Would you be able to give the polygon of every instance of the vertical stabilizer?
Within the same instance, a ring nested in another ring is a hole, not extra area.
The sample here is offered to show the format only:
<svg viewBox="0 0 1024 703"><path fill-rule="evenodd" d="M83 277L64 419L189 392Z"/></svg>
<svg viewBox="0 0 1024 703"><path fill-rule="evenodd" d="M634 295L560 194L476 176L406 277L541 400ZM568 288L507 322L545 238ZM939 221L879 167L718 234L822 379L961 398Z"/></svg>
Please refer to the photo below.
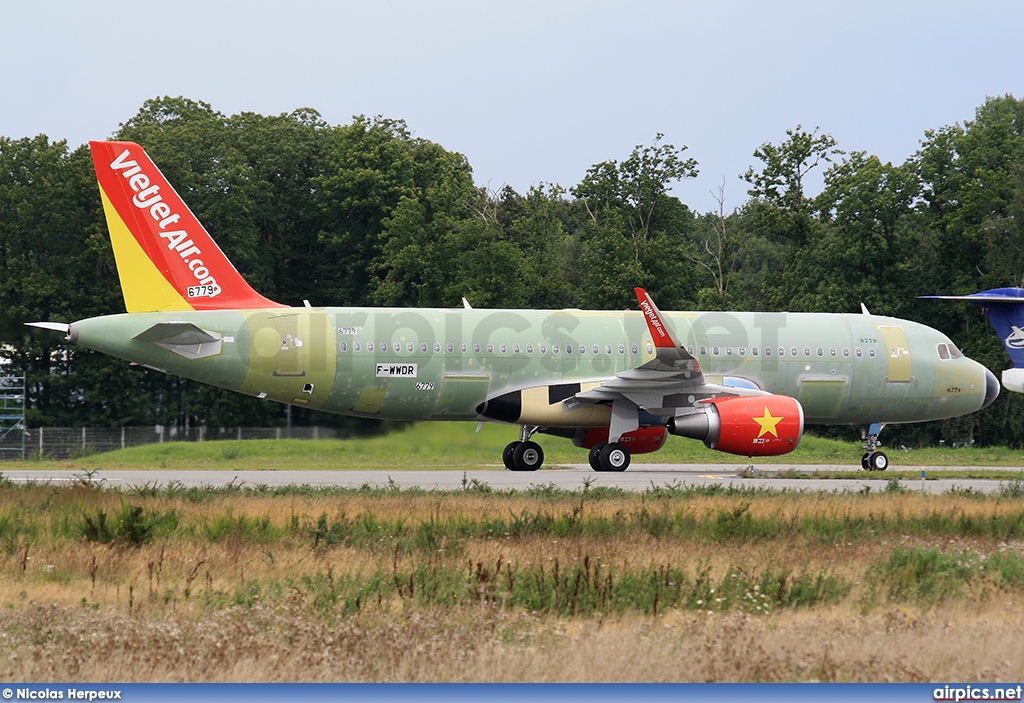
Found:
<svg viewBox="0 0 1024 703"><path fill-rule="evenodd" d="M94 142L90 145L127 311L140 312L186 310L211 310L283 307L254 291L237 271L141 147L133 142Z"/></svg>

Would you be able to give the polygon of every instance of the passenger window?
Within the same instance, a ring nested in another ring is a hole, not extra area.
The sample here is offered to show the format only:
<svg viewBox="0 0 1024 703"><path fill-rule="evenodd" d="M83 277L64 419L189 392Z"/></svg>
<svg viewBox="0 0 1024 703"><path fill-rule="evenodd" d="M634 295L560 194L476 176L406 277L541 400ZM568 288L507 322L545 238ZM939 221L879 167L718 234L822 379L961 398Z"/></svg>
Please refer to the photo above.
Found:
<svg viewBox="0 0 1024 703"><path fill-rule="evenodd" d="M625 345L620 344L618 348L618 352L620 356L624 356L625 354Z"/></svg>
<svg viewBox="0 0 1024 703"><path fill-rule="evenodd" d="M420 345L420 349L421 353L426 353L428 348L426 343L421 341Z"/></svg>
<svg viewBox="0 0 1024 703"><path fill-rule="evenodd" d="M439 342L435 342L434 345L434 352L436 353L440 353L441 351L441 346Z"/></svg>
<svg viewBox="0 0 1024 703"><path fill-rule="evenodd" d="M466 353L468 350L467 344L465 343L461 343L460 348L460 349L462 353Z"/></svg>
<svg viewBox="0 0 1024 703"><path fill-rule="evenodd" d="M367 342L366 347L368 352L373 352L374 350L374 344L371 340L370 342Z"/></svg>
<svg viewBox="0 0 1024 703"><path fill-rule="evenodd" d="M516 342L513 346L513 353L517 355L521 353L521 348L519 344Z"/></svg>
<svg viewBox="0 0 1024 703"><path fill-rule="evenodd" d="M344 342L340 342L339 346L339 350L343 352L347 352L347 346L346 342L342 341Z"/></svg>
<svg viewBox="0 0 1024 703"><path fill-rule="evenodd" d="M353 343L353 349L356 353L357 352L361 351L361 347L360 342L356 341L354 342Z"/></svg>
<svg viewBox="0 0 1024 703"><path fill-rule="evenodd" d="M547 354L547 348L545 344L540 344L539 347L539 352L542 354Z"/></svg>
<svg viewBox="0 0 1024 703"><path fill-rule="evenodd" d="M534 348L532 344L527 344L526 347L526 351L528 355L532 355L534 352Z"/></svg>
<svg viewBox="0 0 1024 703"><path fill-rule="evenodd" d="M631 352L634 356L639 354L639 349L637 345L632 345L631 348Z"/></svg>

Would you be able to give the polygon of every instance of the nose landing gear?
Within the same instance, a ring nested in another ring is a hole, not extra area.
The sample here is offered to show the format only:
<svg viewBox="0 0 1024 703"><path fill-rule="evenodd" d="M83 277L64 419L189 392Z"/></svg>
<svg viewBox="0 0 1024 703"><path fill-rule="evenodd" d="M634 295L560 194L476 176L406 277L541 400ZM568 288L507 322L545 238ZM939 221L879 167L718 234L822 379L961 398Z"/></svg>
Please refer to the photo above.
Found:
<svg viewBox="0 0 1024 703"><path fill-rule="evenodd" d="M869 471L885 471L890 463L886 454L876 450L880 445L878 438L881 430L884 426L882 423L871 423L873 424L861 426L861 435L866 451L861 460L862 468Z"/></svg>

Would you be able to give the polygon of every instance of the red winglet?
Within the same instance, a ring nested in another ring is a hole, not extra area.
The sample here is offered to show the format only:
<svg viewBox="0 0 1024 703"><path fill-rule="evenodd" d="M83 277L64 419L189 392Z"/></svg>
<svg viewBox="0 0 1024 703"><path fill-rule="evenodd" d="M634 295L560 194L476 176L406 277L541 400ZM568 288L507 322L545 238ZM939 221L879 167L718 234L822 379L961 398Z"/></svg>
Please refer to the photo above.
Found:
<svg viewBox="0 0 1024 703"><path fill-rule="evenodd" d="M656 347L661 348L671 348L675 349L680 347L665 323L662 313L658 309L644 288L638 287L634 289L638 299L639 305L649 329Z"/></svg>

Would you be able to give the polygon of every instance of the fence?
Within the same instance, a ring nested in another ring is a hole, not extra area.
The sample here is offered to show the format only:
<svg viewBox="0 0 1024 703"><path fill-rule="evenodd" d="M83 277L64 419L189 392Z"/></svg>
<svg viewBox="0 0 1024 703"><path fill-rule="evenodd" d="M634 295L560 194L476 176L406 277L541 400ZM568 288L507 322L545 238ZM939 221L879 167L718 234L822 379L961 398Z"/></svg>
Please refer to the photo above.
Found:
<svg viewBox="0 0 1024 703"><path fill-rule="evenodd" d="M61 459L135 446L164 442L266 439L327 439L348 437L349 433L335 428L313 427L243 428L169 427L152 427L90 428L31 428L24 430L26 455L47 458ZM1 456L0 458L16 459L22 456Z"/></svg>

